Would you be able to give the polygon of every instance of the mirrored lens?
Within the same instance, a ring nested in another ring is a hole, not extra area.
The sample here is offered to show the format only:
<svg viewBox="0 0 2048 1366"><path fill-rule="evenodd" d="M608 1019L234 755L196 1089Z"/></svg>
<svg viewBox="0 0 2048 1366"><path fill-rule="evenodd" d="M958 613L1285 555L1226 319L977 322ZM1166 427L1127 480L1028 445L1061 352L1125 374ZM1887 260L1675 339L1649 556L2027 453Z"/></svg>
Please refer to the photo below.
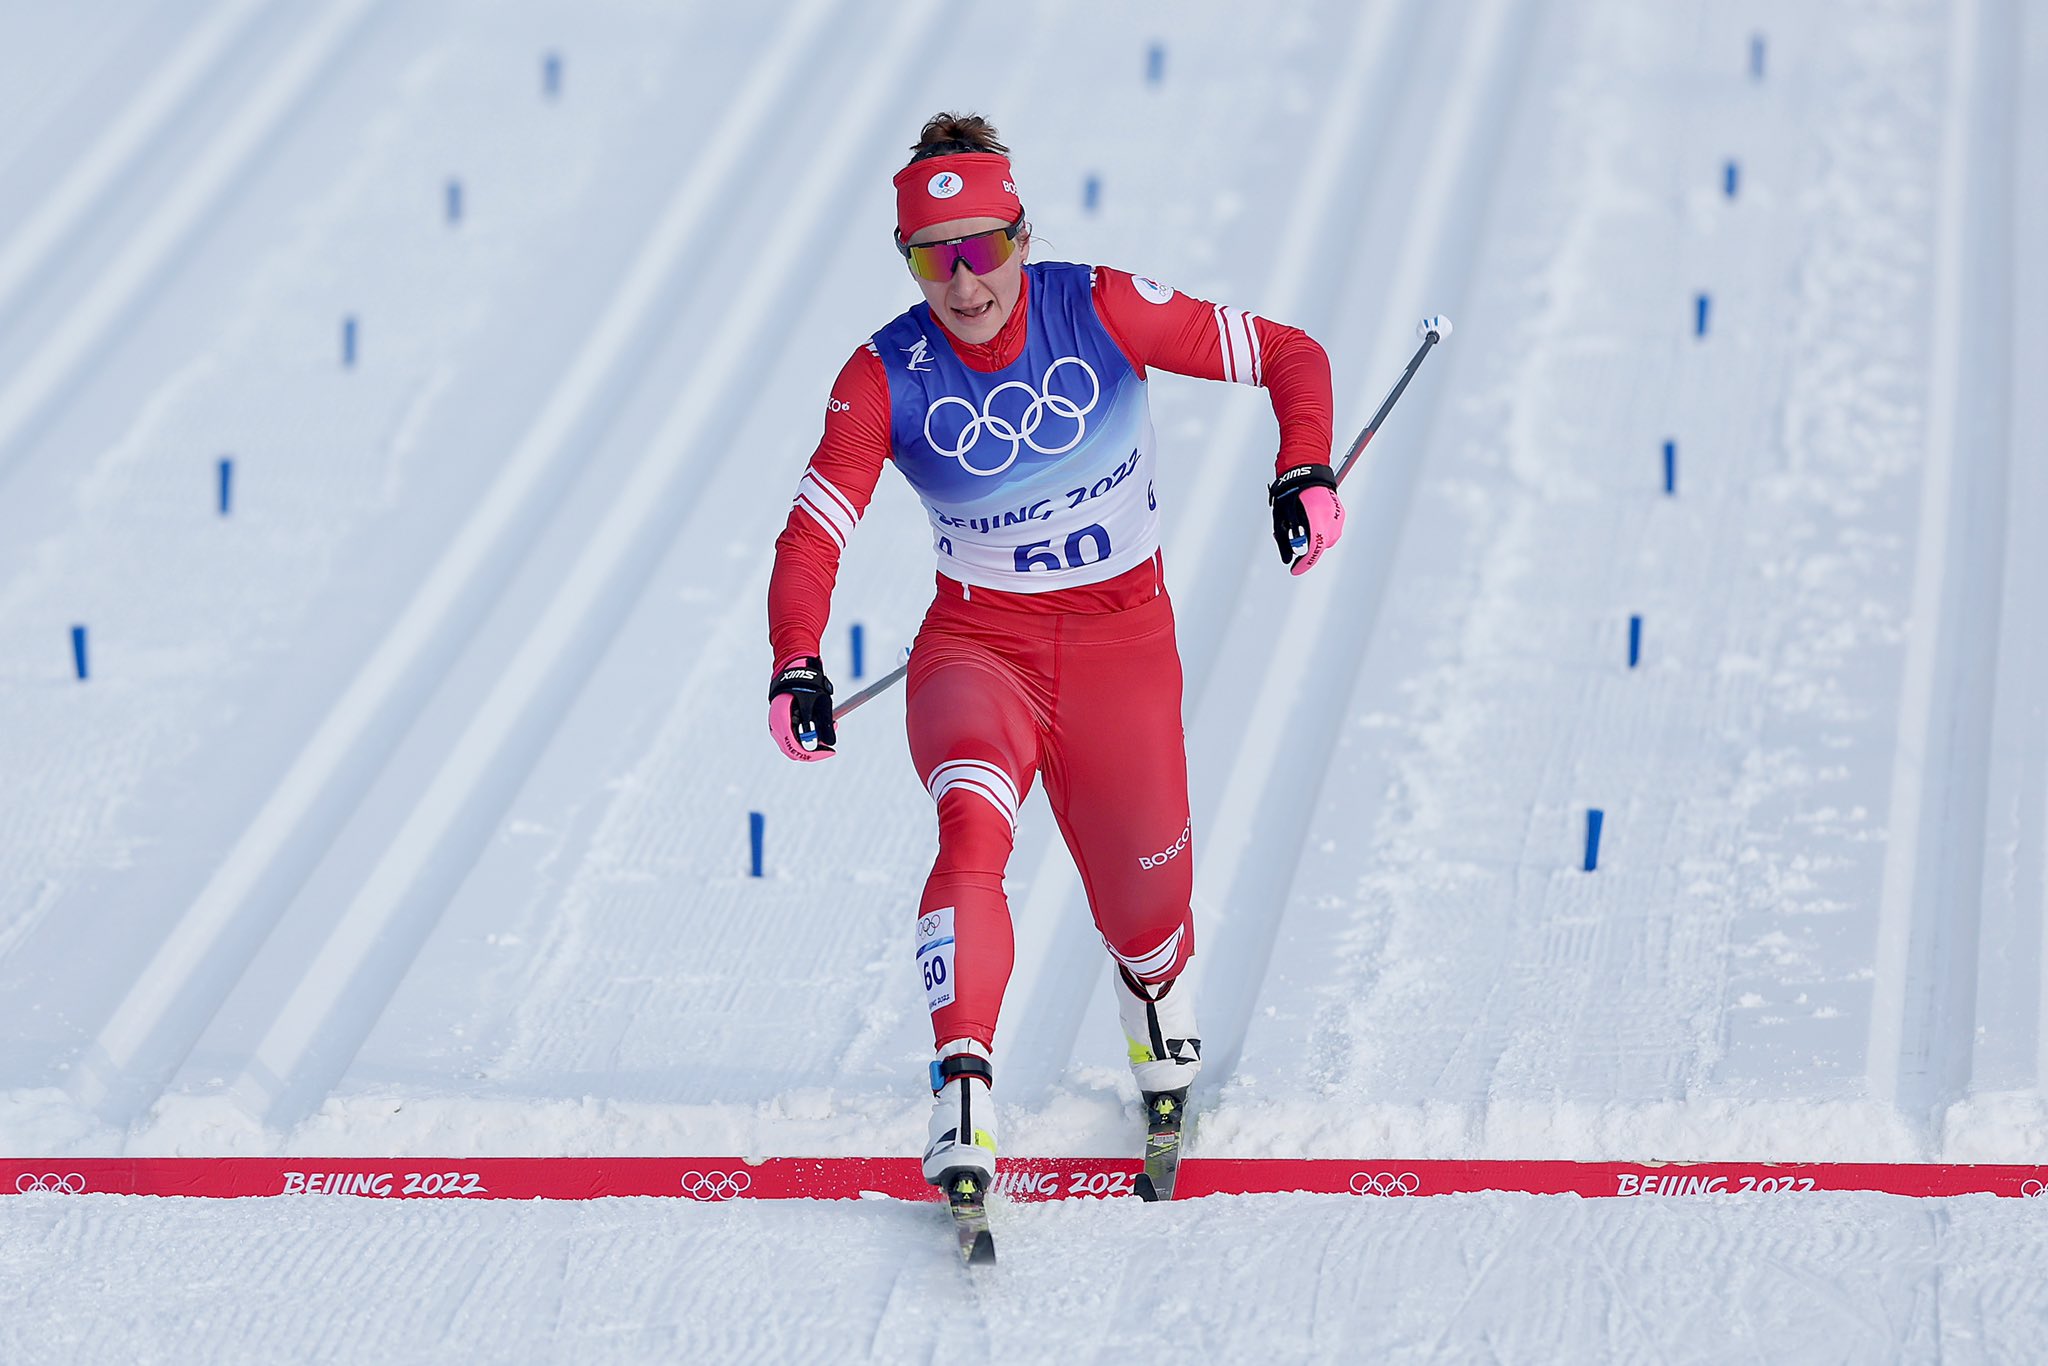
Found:
<svg viewBox="0 0 2048 1366"><path fill-rule="evenodd" d="M950 281L958 263L964 262L972 273L979 275L987 274L1004 264L1015 253L1015 240L1003 228L957 241L928 245L911 245L907 254L912 269L921 277L937 282Z"/></svg>

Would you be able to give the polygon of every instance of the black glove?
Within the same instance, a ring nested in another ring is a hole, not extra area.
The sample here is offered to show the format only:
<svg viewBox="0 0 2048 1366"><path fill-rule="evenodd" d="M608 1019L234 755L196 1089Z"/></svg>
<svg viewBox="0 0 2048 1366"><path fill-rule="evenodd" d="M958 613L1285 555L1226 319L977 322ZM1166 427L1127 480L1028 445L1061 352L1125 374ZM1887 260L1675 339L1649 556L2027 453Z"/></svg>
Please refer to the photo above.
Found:
<svg viewBox="0 0 2048 1366"><path fill-rule="evenodd" d="M1312 487L1327 488L1334 494L1338 486L1334 471L1326 464L1313 463L1297 466L1284 472L1269 485L1269 503L1272 513L1274 537L1283 565L1290 565L1308 549L1311 530L1301 496L1303 490Z"/></svg>
<svg viewBox="0 0 2048 1366"><path fill-rule="evenodd" d="M836 735L831 702L833 687L818 657L794 658L773 676L769 690L771 733L785 753L796 760L834 751ZM786 710L777 700L785 696L789 699Z"/></svg>

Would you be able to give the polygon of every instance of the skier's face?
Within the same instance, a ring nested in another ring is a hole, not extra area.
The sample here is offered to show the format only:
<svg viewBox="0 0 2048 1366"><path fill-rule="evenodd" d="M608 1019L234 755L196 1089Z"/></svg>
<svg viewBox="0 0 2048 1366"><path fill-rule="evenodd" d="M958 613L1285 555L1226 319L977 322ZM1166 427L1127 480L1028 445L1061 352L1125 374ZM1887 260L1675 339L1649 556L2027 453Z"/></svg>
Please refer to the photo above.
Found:
<svg viewBox="0 0 2048 1366"><path fill-rule="evenodd" d="M913 275L935 315L953 335L970 344L984 344L996 336L1008 318L1021 290L1021 271L1029 252L1029 228L1017 238L1018 250L988 274L976 275L963 263L957 263L950 280L939 282ZM914 234L909 240L912 245L949 240L1009 226L1003 219L982 217L938 223Z"/></svg>

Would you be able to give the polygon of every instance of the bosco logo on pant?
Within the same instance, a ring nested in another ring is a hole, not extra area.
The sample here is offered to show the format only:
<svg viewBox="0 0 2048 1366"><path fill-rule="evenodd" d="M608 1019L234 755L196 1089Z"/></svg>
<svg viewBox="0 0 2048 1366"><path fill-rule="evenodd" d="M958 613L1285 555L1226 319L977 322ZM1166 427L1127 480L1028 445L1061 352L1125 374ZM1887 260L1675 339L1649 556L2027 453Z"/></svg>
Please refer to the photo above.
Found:
<svg viewBox="0 0 2048 1366"><path fill-rule="evenodd" d="M1185 851L1191 840L1191 821L1184 828L1176 842L1156 854L1148 856L1140 856L1138 863L1142 870L1150 870L1165 865Z"/></svg>

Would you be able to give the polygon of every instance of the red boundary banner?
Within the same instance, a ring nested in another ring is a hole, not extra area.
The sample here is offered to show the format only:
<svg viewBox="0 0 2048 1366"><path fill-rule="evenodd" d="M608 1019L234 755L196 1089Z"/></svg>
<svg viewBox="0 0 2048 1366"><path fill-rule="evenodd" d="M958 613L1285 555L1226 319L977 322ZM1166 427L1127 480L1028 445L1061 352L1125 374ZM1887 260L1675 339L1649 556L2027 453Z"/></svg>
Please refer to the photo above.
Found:
<svg viewBox="0 0 2048 1366"><path fill-rule="evenodd" d="M913 1157L849 1157L768 1159L589 1157L426 1159L420 1158L267 1158L0 1159L0 1194L113 1194L210 1197L329 1195L403 1199L584 1199L624 1196L659 1196L711 1201L738 1199L936 1199ZM2012 1165L1703 1162L1658 1164L1551 1161L1403 1161L1387 1159L1235 1159L1190 1157L1181 1163L1176 1197L1291 1192L1399 1197L1498 1191L1600 1197L1795 1194L1813 1191L1863 1191L1924 1198L1979 1194L2024 1198L2048 1191L2048 1166ZM1027 1158L1000 1161L994 1192L1019 1201L1131 1196L1141 1165L1137 1159Z"/></svg>

